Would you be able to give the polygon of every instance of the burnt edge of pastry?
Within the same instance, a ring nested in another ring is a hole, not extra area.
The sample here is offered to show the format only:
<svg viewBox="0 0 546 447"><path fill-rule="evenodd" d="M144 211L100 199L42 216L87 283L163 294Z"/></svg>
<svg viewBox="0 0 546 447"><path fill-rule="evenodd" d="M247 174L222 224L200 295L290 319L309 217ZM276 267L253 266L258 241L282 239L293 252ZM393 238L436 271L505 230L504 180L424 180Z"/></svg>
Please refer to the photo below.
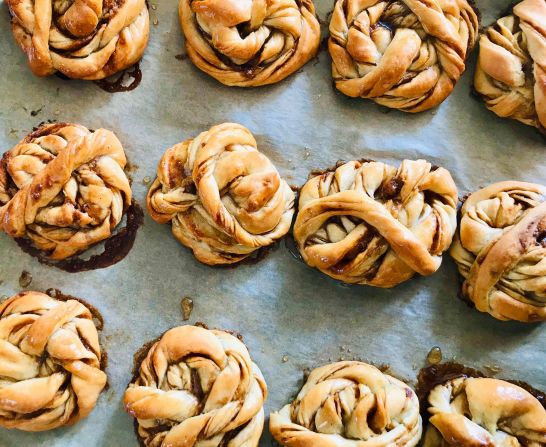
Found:
<svg viewBox="0 0 546 447"><path fill-rule="evenodd" d="M101 334L104 328L104 318L97 308L84 299L67 294L65 294L60 290L56 288L47 288L45 294L57 300L65 302L71 300L77 301L86 307L90 312L97 331L99 334L99 345L101 349L101 354L100 369L105 372L108 366L108 354L103 345ZM101 394L110 387L108 379L107 382ZM82 339L82 342L87 349L89 347L85 345L85 340Z"/></svg>
<svg viewBox="0 0 546 447"><path fill-rule="evenodd" d="M492 376L488 375L477 369L469 367L456 362L447 362L425 367L420 370L417 377L417 384L415 389L420 405L420 410L424 426L427 424L430 416L428 412L428 396L434 387L458 378L492 378ZM533 387L527 383L522 381L502 378L500 380L513 384L522 388L528 392L539 401L542 406L546 409L546 393Z"/></svg>
<svg viewBox="0 0 546 447"><path fill-rule="evenodd" d="M200 263L214 269L223 270L229 270L238 268L240 266L251 266L255 265L259 263L269 256L269 254L275 251L279 248L280 244L280 239L267 246L263 246L252 252L247 256L239 261L226 264L216 264L212 265ZM229 258L229 254L223 252L222 256ZM189 247L187 248L191 251Z"/></svg>
<svg viewBox="0 0 546 447"><path fill-rule="evenodd" d="M77 255L61 261L54 261L46 257L43 251L33 246L32 242L28 239L24 238L16 238L14 239L22 251L35 258L42 264L62 270L69 273L75 273L105 268L112 266L123 260L127 256L134 244L139 228L144 224L144 214L142 208L134 199L131 204L127 209L125 213L126 217L126 224L108 239L99 242L88 248L104 243L104 250L99 254L91 256L89 259L83 259Z"/></svg>
<svg viewBox="0 0 546 447"><path fill-rule="evenodd" d="M125 69L118 73L116 73L109 77L104 79L94 80L93 83L106 92L111 93L129 92L137 88L140 84L142 80L142 72L140 68L140 60L133 65ZM124 80L129 79L130 81L129 85L124 85Z"/></svg>
<svg viewBox="0 0 546 447"><path fill-rule="evenodd" d="M162 339L166 332L180 326L175 326L165 331L159 336L152 340L144 343L133 355L133 360L132 377L129 383L127 384L126 389L139 378L140 368L142 363L145 359L152 347ZM239 427L226 433L226 435L218 447L227 447L228 443L246 427L250 421ZM146 446L138 431L139 427L137 418L131 415L133 419L133 428L140 447L146 447ZM234 336L242 342L244 343L242 335L236 331L221 329L217 329ZM198 396L203 396L203 393L198 383L192 380L192 389L195 385L197 387L191 391ZM160 425L154 430L148 430L153 433L159 433L175 426ZM210 330L207 324L200 322L195 322L194 326Z"/></svg>

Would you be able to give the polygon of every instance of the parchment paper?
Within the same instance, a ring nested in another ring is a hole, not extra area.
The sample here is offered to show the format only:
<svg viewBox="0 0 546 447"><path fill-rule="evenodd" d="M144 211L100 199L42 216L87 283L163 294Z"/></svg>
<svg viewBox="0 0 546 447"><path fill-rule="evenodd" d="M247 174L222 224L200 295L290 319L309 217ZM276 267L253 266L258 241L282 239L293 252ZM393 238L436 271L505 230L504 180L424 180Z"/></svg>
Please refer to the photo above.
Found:
<svg viewBox="0 0 546 447"><path fill-rule="evenodd" d="M283 243L262 262L233 269L214 269L200 264L173 238L169 226L156 224L148 216L128 257L111 268L72 275L40 264L4 235L0 235L0 295L12 295L20 290L18 279L24 268L34 276L29 289L42 290L53 287L85 299L97 307L105 317L103 341L110 360L107 371L110 385L89 417L73 427L35 434L0 429L0 446L137 446L132 420L122 409L121 400L133 366L133 352L168 329L183 323L179 300L188 295L196 303L190 322L201 321L212 327L241 331L256 363L261 367L270 389L265 413L281 408L301 387L303 370L345 357L389 364L397 376L413 381L431 346L439 345L447 359L453 358L472 367L500 366L500 377L521 379L546 390L546 325L528 325L499 321L471 309L456 297L458 288L457 270L447 254L438 273L426 278L418 277L390 291L360 286L347 287L296 260ZM438 108L415 116L381 108L370 101L350 99L332 90L330 59L325 49L298 73L274 86L246 90L225 87L193 67L190 61L174 58L185 53L178 21L176 0L152 0L151 40L142 63L143 83L130 93L108 94L91 83L34 77L26 65L26 60L12 38L5 3L0 14L0 98L0 151L11 149L35 124L48 119L76 122L92 128L106 127L116 133L135 167L133 189L136 200L144 207L147 188L141 181L146 177L154 178L157 162L167 148L220 122L233 121L247 126L257 138L260 150L270 157L290 184L302 185L311 169L330 166L340 159L370 158L398 164L403 158L424 158L451 171L462 195L490 183L510 179L545 183L545 141L535 129L497 117L469 95L476 54L475 50L465 74L452 95ZM511 0L478 0L484 25L506 9ZM330 0L317 0L318 15L325 20L334 3ZM273 445L266 425L260 447Z"/></svg>

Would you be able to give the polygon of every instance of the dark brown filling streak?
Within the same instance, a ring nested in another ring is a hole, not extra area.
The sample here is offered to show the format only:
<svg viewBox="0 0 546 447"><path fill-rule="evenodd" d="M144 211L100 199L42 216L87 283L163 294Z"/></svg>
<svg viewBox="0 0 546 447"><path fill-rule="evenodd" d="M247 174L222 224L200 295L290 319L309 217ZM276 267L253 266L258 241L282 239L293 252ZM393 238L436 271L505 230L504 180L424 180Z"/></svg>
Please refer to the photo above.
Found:
<svg viewBox="0 0 546 447"><path fill-rule="evenodd" d="M119 262L125 258L133 246L135 241L138 230L143 223L144 219L144 214L142 209L134 199L126 211L126 225L109 238L94 245L95 246L104 242L104 250L99 254L91 256L89 259L83 259L77 255L67 259L59 261L53 261L47 257L48 253L42 251L35 247L30 239L22 238L14 238L16 242L23 251L35 258L42 264L60 269L69 273L74 273L104 268L109 267Z"/></svg>
<svg viewBox="0 0 546 447"><path fill-rule="evenodd" d="M418 374L417 379L416 393L420 403L420 410L424 427L428 422L429 418L428 409L429 405L428 401L428 397L433 388L437 386L458 378L492 378L478 369L471 368L455 362L447 362L436 365L431 365L421 369ZM524 389L536 398L545 409L546 407L546 394L525 382L508 379L501 379Z"/></svg>

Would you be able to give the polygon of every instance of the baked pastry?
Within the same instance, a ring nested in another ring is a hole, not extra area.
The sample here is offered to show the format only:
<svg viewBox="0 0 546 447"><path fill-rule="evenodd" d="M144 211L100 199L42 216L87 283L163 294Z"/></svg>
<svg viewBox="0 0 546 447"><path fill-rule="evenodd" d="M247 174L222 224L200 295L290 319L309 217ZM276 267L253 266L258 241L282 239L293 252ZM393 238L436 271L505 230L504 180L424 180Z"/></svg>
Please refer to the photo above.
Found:
<svg viewBox="0 0 546 447"><path fill-rule="evenodd" d="M542 0L524 0L514 6L511 14L501 18L493 25L488 28L480 38L478 62L476 68L474 82L475 89L481 96L488 108L500 117L508 117L538 128L546 133L546 2Z"/></svg>
<svg viewBox="0 0 546 447"><path fill-rule="evenodd" d="M126 164L126 158L121 143L112 132L102 129L93 132L80 125L65 123L43 124L28 135L18 144L4 154L0 164L0 229L13 238L26 238L47 257L53 260L62 260L74 255L111 236L112 232L122 219L125 209L130 205L132 196L129 181L123 170Z"/></svg>
<svg viewBox="0 0 546 447"><path fill-rule="evenodd" d="M280 175L269 159L258 151L256 141L250 132L240 124L226 123L213 127L196 138L178 144L167 150L158 165L157 176L148 193L147 200L148 209L153 219L159 223L171 222L173 234L184 245L192 249L198 260L208 265L231 264L242 260L260 248L270 245L289 231L294 211L294 193Z"/></svg>
<svg viewBox="0 0 546 447"><path fill-rule="evenodd" d="M104 368L98 334L93 314L89 308L81 302L73 299L63 301L38 292L22 292L0 303L0 426L28 431L43 431L74 423L86 417L93 409L101 392L105 387L107 379Z"/></svg>
<svg viewBox="0 0 546 447"><path fill-rule="evenodd" d="M446 99L465 70L465 61L476 42L479 24L477 13L469 1L465 0L442 1L438 0L421 1L417 0L387 0L383 1L337 0L330 24L329 50L333 61L332 72L336 87L343 93L351 97L369 98L379 104L407 112L420 112L436 106Z"/></svg>
<svg viewBox="0 0 546 447"><path fill-rule="evenodd" d="M222 83L230 86L253 87L279 82L302 67L317 53L320 42L320 26L315 15L315 9L312 0L222 0L180 0L179 5L180 22L184 33L188 56L197 67Z"/></svg>
<svg viewBox="0 0 546 447"><path fill-rule="evenodd" d="M493 184L470 195L465 201L461 209L460 227L450 251L464 280L462 291L463 295L472 302L479 311L489 313L499 320L516 320L524 322L542 321L546 319L546 187L536 184L511 181L506 181Z"/></svg>
<svg viewBox="0 0 546 447"><path fill-rule="evenodd" d="M507 446L534 446L538 447L546 445L546 411L537 399L522 388L511 383L497 379L460 377L448 381L433 388L428 396L430 419L424 437L423 447L474 446L502 447Z"/></svg>
<svg viewBox="0 0 546 447"><path fill-rule="evenodd" d="M149 16L145 0L76 0L67 2L55 0L7 0L12 19L12 31L16 41L27 56L30 68L36 76L48 76L58 71L69 78L93 80L106 78L134 64L140 60L147 45L149 34Z"/></svg>
<svg viewBox="0 0 546 447"><path fill-rule="evenodd" d="M267 386L259 369L252 361L244 344L228 332L192 326L182 326L169 330L154 343L146 354L134 379L125 392L124 403L126 410L137 419L138 436L141 444L147 447L189 446L206 445L214 446L257 447L263 429L264 419L263 405L267 395Z"/></svg>
<svg viewBox="0 0 546 447"><path fill-rule="evenodd" d="M421 437L422 425L419 409L419 402L414 391L401 381L382 372L373 366L357 361L346 361L323 366L312 371L305 384L294 401L277 412L272 413L270 417L270 429L272 436L284 447L352 447L361 446L388 447L392 446L409 447L417 445Z"/></svg>
<svg viewBox="0 0 546 447"><path fill-rule="evenodd" d="M299 201L299 210L294 227L294 237L305 262L333 278L352 284L366 284L381 287L393 287L411 278L416 272L422 275L430 275L438 269L442 260L442 254L450 246L456 227L457 189L450 174L446 169L436 167L423 160L412 161L404 160L398 169L380 162L366 161L354 161L339 165L334 169L312 177L301 190Z"/></svg>

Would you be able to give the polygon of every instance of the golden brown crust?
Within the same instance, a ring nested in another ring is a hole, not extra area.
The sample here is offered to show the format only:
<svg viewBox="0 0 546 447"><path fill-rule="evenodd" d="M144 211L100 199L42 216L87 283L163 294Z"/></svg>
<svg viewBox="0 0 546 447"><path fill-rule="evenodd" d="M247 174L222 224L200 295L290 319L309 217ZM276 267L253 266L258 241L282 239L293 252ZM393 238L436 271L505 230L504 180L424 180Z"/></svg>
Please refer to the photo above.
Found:
<svg viewBox="0 0 546 447"><path fill-rule="evenodd" d="M462 290L464 295L472 301L478 310L489 313L497 319L530 322L546 320L546 188L538 184L510 181L493 184L470 195L466 200L461 210L461 220L458 233L450 250L450 254L458 265L459 271L465 279Z"/></svg>
<svg viewBox="0 0 546 447"><path fill-rule="evenodd" d="M436 0L423 1L419 0L337 0L330 24L329 50L332 57L332 74L337 88L347 96L368 98L382 105L408 112L420 112L436 106L446 99L465 69L465 59L476 42L479 24L477 13L467 0L456 0L447 2Z"/></svg>
<svg viewBox="0 0 546 447"><path fill-rule="evenodd" d="M187 52L193 63L200 69L224 84L232 86L252 87L275 83L280 81L299 69L317 53L320 42L320 27L315 15L315 10L312 0L181 0L179 6L180 22L185 36Z"/></svg>
<svg viewBox="0 0 546 447"><path fill-rule="evenodd" d="M166 151L158 166L157 176L148 193L147 200L148 209L153 219L160 223L172 222L172 232L182 244L191 248L199 261L209 265L230 264L241 261L258 249L272 244L289 231L294 211L294 194L286 182L282 179L270 160L258 151L255 139L247 129L238 124L224 123L200 134L197 138L178 144Z"/></svg>
<svg viewBox="0 0 546 447"><path fill-rule="evenodd" d="M0 167L0 230L15 238L28 238L52 260L66 259L111 236L112 232L122 219L124 211L130 204L132 195L128 179L123 170L126 164L126 157L120 142L112 132L102 129L92 132L80 125L64 123L43 125L23 139L19 144L4 154Z"/></svg>
<svg viewBox="0 0 546 447"><path fill-rule="evenodd" d="M411 447L416 445L421 437L422 427L418 400L414 391L402 382L382 372L373 366L357 361L348 361L335 363L318 368L311 372L305 384L294 401L270 416L270 429L272 436L284 447L363 447L367 446L382 447L392 446Z"/></svg>
<svg viewBox="0 0 546 447"><path fill-rule="evenodd" d="M60 0L6 0L12 16L12 31L16 41L28 57L29 65L34 74L38 76L48 76L58 71L71 78L93 80L106 78L136 63L142 56L148 41L149 33L149 16L145 0L75 0L71 2L64 2Z"/></svg>
<svg viewBox="0 0 546 447"><path fill-rule="evenodd" d="M474 79L475 90L483 97L486 107L499 116L515 119L523 123L536 127L545 133L546 121L546 2L542 0L525 0L514 6L512 14L501 18L492 26L487 29L480 39L480 51Z"/></svg>
<svg viewBox="0 0 546 447"><path fill-rule="evenodd" d="M436 386L430 393L428 399L430 406L428 410L431 415L424 439L423 447L443 447L456 446L475 447L534 446L538 447L546 445L546 411L536 398L519 386L498 379L461 377Z"/></svg>
<svg viewBox="0 0 546 447"><path fill-rule="evenodd" d="M380 287L392 287L411 278L417 272L423 275L432 274L440 267L442 253L450 246L456 226L457 189L449 172L442 168L435 168L423 160L414 161L404 160L399 169L382 163L353 161L339 166L333 171L311 178L301 190L299 202L299 210L294 227L294 237L305 262L309 265L336 279L349 283L374 285Z"/></svg>
<svg viewBox="0 0 546 447"><path fill-rule="evenodd" d="M101 351L97 329L91 311L81 302L74 300L61 301L39 292L24 292L12 297L0 304L0 390L0 425L7 428L15 428L27 431L43 431L75 423L89 414L94 407L100 393L106 385L106 375L101 369Z"/></svg>
<svg viewBox="0 0 546 447"><path fill-rule="evenodd" d="M138 374L125 392L124 403L127 412L137 419L139 437L144 446L154 447L179 445L190 446L208 442L212 445L228 445L232 447L257 447L263 429L264 419L263 405L267 395L267 386L259 368L253 363L247 350L242 342L227 332L192 326L182 326L167 331L149 350L140 367Z"/></svg>

